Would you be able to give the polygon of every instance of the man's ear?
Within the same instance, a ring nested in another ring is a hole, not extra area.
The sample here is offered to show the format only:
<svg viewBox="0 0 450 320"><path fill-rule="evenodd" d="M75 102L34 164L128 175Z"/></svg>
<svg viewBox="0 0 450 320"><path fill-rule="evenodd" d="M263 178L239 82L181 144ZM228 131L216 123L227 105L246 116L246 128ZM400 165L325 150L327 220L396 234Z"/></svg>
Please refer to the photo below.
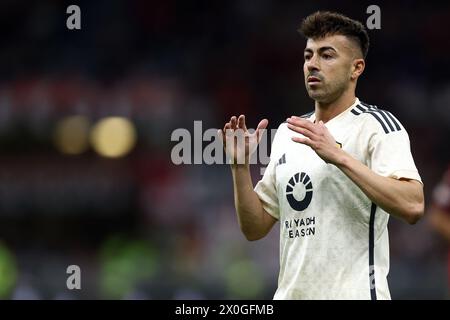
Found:
<svg viewBox="0 0 450 320"><path fill-rule="evenodd" d="M351 78L353 80L359 79L358 78L363 72L365 68L365 63L364 59L356 59L353 61Z"/></svg>

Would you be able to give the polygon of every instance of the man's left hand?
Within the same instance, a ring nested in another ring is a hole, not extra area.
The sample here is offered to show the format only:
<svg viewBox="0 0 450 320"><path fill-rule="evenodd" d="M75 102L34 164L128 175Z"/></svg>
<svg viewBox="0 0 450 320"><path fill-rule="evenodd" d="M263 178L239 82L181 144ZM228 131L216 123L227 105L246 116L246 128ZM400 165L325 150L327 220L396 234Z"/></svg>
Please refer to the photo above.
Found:
<svg viewBox="0 0 450 320"><path fill-rule="evenodd" d="M293 142L304 144L312 148L317 154L321 158L328 163L337 164L342 157L343 150L338 146L335 140L323 122L319 120L319 123L312 123L311 121L295 116L293 116L287 119L287 124L288 128L303 135L305 137L292 137Z"/></svg>

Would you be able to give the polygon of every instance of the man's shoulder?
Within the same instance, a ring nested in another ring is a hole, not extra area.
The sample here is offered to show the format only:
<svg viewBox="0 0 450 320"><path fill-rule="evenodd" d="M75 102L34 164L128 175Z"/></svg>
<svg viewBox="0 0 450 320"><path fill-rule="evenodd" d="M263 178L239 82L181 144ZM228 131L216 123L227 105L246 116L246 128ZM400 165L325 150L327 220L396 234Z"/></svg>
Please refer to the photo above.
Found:
<svg viewBox="0 0 450 320"><path fill-rule="evenodd" d="M312 111L307 113L306 113L299 116L300 118L309 119L314 113L314 111ZM279 128L286 127L287 129L287 121L285 121L281 123L278 128L281 129Z"/></svg>
<svg viewBox="0 0 450 320"><path fill-rule="evenodd" d="M300 116L302 118L308 119L309 118L313 115L315 111L310 111L312 112L309 112Z"/></svg>
<svg viewBox="0 0 450 320"><path fill-rule="evenodd" d="M350 112L355 117L355 121L359 120L364 122L366 129L370 127L385 134L389 134L393 132L399 132L405 129L401 123L393 113L387 110L376 105L369 104L360 100L358 104L353 107Z"/></svg>
<svg viewBox="0 0 450 320"><path fill-rule="evenodd" d="M284 121L278 126L277 133L280 132L289 132L289 130L287 126L287 121ZM306 113L298 117L308 119L314 114L314 111L313 111Z"/></svg>

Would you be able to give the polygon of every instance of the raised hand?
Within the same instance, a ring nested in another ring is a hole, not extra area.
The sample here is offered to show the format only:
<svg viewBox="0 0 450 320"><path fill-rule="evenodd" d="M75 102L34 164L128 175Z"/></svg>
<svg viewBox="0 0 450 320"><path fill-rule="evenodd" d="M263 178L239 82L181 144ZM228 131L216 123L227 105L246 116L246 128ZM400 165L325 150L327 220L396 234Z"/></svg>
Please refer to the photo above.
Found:
<svg viewBox="0 0 450 320"><path fill-rule="evenodd" d="M319 120L319 123L312 123L311 121L293 116L287 119L287 123L288 128L295 132L302 134L305 137L292 137L292 141L306 145L312 148L316 153L320 157L327 163L337 164L341 158L342 150L337 144L335 140L323 122Z"/></svg>
<svg viewBox="0 0 450 320"><path fill-rule="evenodd" d="M221 138L224 145L224 149L231 160L231 165L248 165L250 157L255 151L261 139L264 130L268 124L268 120L266 119L261 120L258 125L256 130L252 133L250 133L246 126L245 119L245 115L240 115L239 117L233 116L231 117L229 122L225 123L223 130L218 130L218 133Z"/></svg>

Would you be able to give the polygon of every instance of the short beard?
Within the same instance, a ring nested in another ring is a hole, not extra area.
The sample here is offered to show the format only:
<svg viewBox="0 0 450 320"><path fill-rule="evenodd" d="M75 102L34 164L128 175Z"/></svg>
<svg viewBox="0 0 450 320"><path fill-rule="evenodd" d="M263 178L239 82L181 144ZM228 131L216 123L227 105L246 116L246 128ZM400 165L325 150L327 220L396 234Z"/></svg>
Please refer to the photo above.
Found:
<svg viewBox="0 0 450 320"><path fill-rule="evenodd" d="M320 93L312 93L311 91L307 89L307 90L309 97L317 102L324 104L328 104L336 100L348 89L349 85L349 83L345 83L341 86L339 86L330 92L328 91Z"/></svg>
<svg viewBox="0 0 450 320"><path fill-rule="evenodd" d="M308 93L309 97L315 101L322 103L326 103L331 102L329 101L333 99L330 96L330 94L324 93L312 93L308 91Z"/></svg>

